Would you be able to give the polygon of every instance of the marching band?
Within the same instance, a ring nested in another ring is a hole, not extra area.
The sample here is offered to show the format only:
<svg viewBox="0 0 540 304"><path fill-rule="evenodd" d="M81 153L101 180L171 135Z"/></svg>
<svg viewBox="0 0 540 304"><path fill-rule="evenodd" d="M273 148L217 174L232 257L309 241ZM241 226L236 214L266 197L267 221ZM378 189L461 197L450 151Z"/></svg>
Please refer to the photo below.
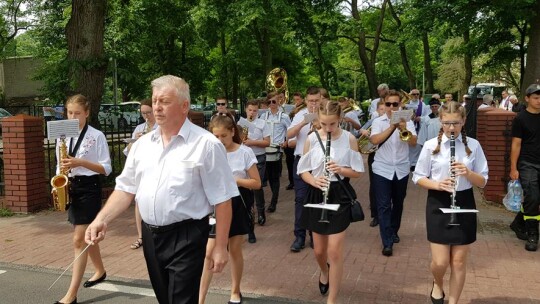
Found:
<svg viewBox="0 0 540 304"><path fill-rule="evenodd" d="M304 96L298 92L293 94L294 106L287 107L288 94L286 72L279 70L267 80L275 88L264 98L269 110L260 116L261 99L249 100L245 106L246 117L236 118L226 109L227 101L220 98L220 109L211 119L208 133L186 120L189 104L189 87L181 78L164 76L153 81L152 109L155 125L132 144L123 173L118 177L116 188L103 209L74 214L78 209L76 186L80 178L75 174L109 174L110 159L103 153L93 166L78 169L72 156L58 164L70 168L69 176L73 184L68 193L74 196L70 210L70 221L91 246L90 255L100 255L97 243L103 239L108 223L135 199L142 218L142 245L153 286L159 303L204 303L213 273L220 272L228 259L231 266L232 285L229 303L242 303L241 283L243 268L242 245L247 234L249 243L257 242L254 223L263 227L268 220L266 212L275 212L278 204L284 151L289 151L291 181L287 189L294 188L294 240L290 248L293 253L305 248L308 234L320 274L318 280L319 293L327 296L327 303L337 303L343 274L345 233L352 220L349 193L356 199L356 192L349 181L363 174L366 161L369 169L371 226L379 226L383 256L392 257L395 244L400 243L399 233L409 179L429 191L426 206L426 228L432 254L433 289L429 295L432 303L443 303L445 296L442 279L447 268L451 268L449 295L450 303L457 303L463 288L469 244L476 240L476 213L452 213L458 225L447 228L451 216L439 210L450 207L451 198L460 208L475 208L472 186L483 187L488 179L487 162L479 142L467 137L463 130L465 109L455 102L424 104L415 88L407 98L384 84L379 87L379 98L371 105L367 122L363 126L359 118L364 114L354 101L345 97L333 100L324 88L309 87ZM84 265L80 261L68 293L59 303L75 303ZM105 272L100 259L92 260L97 266L91 285L105 280ZM181 246L168 243L191 232L193 226L198 235ZM271 199L267 207L264 195L265 181L270 187ZM75 248L76 253L81 251L79 241ZM98 138L98 130L88 129ZM450 157L450 141L455 155ZM418 131L423 139L417 144ZM217 184L218 192L209 193ZM185 280L191 280L188 285L181 287ZM74 105L68 102L68 112ZM176 264L164 266L166 261Z"/></svg>

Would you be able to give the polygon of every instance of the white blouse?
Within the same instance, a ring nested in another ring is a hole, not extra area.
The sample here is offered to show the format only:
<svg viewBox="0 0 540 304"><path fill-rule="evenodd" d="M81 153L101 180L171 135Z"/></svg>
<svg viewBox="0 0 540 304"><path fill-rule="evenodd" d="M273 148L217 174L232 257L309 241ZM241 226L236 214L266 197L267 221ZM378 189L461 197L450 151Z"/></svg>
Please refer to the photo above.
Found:
<svg viewBox="0 0 540 304"><path fill-rule="evenodd" d="M109 149L105 135L100 131L90 126L88 128L77 152L75 157L87 160L102 165L107 177L112 171L111 160L110 158ZM83 167L77 167L70 170L69 176L89 176L98 174L98 173ZM73 149L77 143L78 137L73 138L66 138L66 145L69 153L71 141L72 149ZM56 156L59 160L59 145L60 141L58 138L56 146ZM59 163L57 162L56 172L59 173ZM81 130L79 132L80 135Z"/></svg>
<svg viewBox="0 0 540 304"><path fill-rule="evenodd" d="M364 172L363 160L359 152L352 150L350 147L349 137L350 133L343 129L341 135L337 138L331 140L330 157L334 162L340 166L347 167L357 172ZM311 133L308 137L310 144L310 150L300 158L297 168L297 174L299 175L305 172L311 171L312 175L316 177L322 176L324 172L324 164L325 154L319 142L315 133ZM332 174L331 181L337 181L336 177ZM326 150L326 141L323 139L323 144Z"/></svg>
<svg viewBox="0 0 540 304"><path fill-rule="evenodd" d="M450 177L450 142L448 137L444 133L441 142L440 152L434 155L431 152L436 148L438 141L437 137L427 141L424 145L418 160L412 180L416 184L420 179L425 177L435 181L441 181ZM481 175L485 178L486 184L488 179L488 163L481 146L477 140L467 137L467 141L471 154L467 157L465 146L462 141L462 137L460 134L455 141L455 157L457 162L463 163L471 170ZM457 176L457 186L456 191L461 191L469 189L472 185L468 179L462 176Z"/></svg>
<svg viewBox="0 0 540 304"><path fill-rule="evenodd" d="M235 151L231 152L227 152L227 157L229 165L231 168L234 177L244 179L249 177L247 171L255 164L257 164L257 160L255 155L253 151L248 147L243 145L239 145L241 146Z"/></svg>

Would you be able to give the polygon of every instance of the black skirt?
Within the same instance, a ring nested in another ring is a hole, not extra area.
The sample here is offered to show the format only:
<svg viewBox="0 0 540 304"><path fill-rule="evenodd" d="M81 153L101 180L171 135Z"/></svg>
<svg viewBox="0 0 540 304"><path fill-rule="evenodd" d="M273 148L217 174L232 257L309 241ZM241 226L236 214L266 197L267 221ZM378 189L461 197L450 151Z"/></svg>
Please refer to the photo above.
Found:
<svg viewBox="0 0 540 304"><path fill-rule="evenodd" d="M465 245L470 244L476 241L477 225L477 218L476 213L456 213L458 226L448 226L451 214L445 214L438 208L450 208L450 193L443 191L429 190L428 195L426 209L426 221L427 237L430 242L439 244L452 245ZM467 190L456 192L456 205L463 209L476 209L474 197L472 188Z"/></svg>
<svg viewBox="0 0 540 304"><path fill-rule="evenodd" d="M231 224L229 232L229 238L234 236L241 235L247 235L250 231L250 219L253 219L248 213L247 207L253 206L253 192L247 188L239 187L239 191L242 196L237 196L232 198L232 217ZM209 237L211 238L215 238L215 234L211 233ZM216 230L211 229L212 232Z"/></svg>
<svg viewBox="0 0 540 304"><path fill-rule="evenodd" d="M320 220L323 209L303 206L300 223L303 228L322 235L328 235L340 233L347 229L351 222L351 209L350 200L343 189L339 182L331 182L327 203L332 204L340 204L338 211L326 210L327 216L329 223L321 223ZM323 193L320 189L309 186L304 202L304 204L320 204L323 200ZM351 194L355 195L355 191L350 184L347 178L342 181Z"/></svg>
<svg viewBox="0 0 540 304"><path fill-rule="evenodd" d="M102 190L100 176L98 175L93 175L91 176L77 176L69 178L70 184L69 192L70 198L70 203L68 211L68 221L74 225L81 225L90 224L95 218L99 212L102 206L101 194Z"/></svg>

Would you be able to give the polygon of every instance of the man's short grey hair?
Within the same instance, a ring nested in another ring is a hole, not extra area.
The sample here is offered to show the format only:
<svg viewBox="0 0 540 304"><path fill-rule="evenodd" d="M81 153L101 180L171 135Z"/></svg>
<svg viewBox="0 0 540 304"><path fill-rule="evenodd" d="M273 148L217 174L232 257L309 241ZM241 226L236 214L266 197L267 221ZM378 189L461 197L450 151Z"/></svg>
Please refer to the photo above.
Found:
<svg viewBox="0 0 540 304"><path fill-rule="evenodd" d="M171 75L165 75L155 79L151 83L151 89L158 88L169 87L176 88L177 92L177 96L179 97L180 101L186 101L190 104L190 97L189 86L185 80L179 77Z"/></svg>
<svg viewBox="0 0 540 304"><path fill-rule="evenodd" d="M384 83L380 84L377 88L377 90L389 90L389 88L388 84Z"/></svg>
<svg viewBox="0 0 540 304"><path fill-rule="evenodd" d="M518 100L517 96L515 95L510 95L509 98L509 100Z"/></svg>
<svg viewBox="0 0 540 304"><path fill-rule="evenodd" d="M492 102L493 100L493 96L491 94L487 94L483 96L483 102Z"/></svg>

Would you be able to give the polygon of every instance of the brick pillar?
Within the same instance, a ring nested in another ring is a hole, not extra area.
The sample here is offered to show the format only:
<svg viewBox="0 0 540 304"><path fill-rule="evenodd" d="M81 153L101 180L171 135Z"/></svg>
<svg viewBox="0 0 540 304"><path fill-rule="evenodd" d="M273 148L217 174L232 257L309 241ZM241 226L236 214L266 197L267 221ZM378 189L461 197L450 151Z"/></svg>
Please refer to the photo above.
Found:
<svg viewBox="0 0 540 304"><path fill-rule="evenodd" d="M489 179L484 191L485 200L501 203L506 193L506 185L509 179L510 163L511 137L511 126L516 113L502 109L494 108L489 107L478 110L477 119L477 138L481 145L488 161L489 171Z"/></svg>
<svg viewBox="0 0 540 304"><path fill-rule="evenodd" d="M4 156L5 198L6 207L15 212L20 212L25 213L37 211L48 207L48 199L47 186L44 179L45 173L45 169L43 141L43 119L22 114L2 119L2 125Z"/></svg>

